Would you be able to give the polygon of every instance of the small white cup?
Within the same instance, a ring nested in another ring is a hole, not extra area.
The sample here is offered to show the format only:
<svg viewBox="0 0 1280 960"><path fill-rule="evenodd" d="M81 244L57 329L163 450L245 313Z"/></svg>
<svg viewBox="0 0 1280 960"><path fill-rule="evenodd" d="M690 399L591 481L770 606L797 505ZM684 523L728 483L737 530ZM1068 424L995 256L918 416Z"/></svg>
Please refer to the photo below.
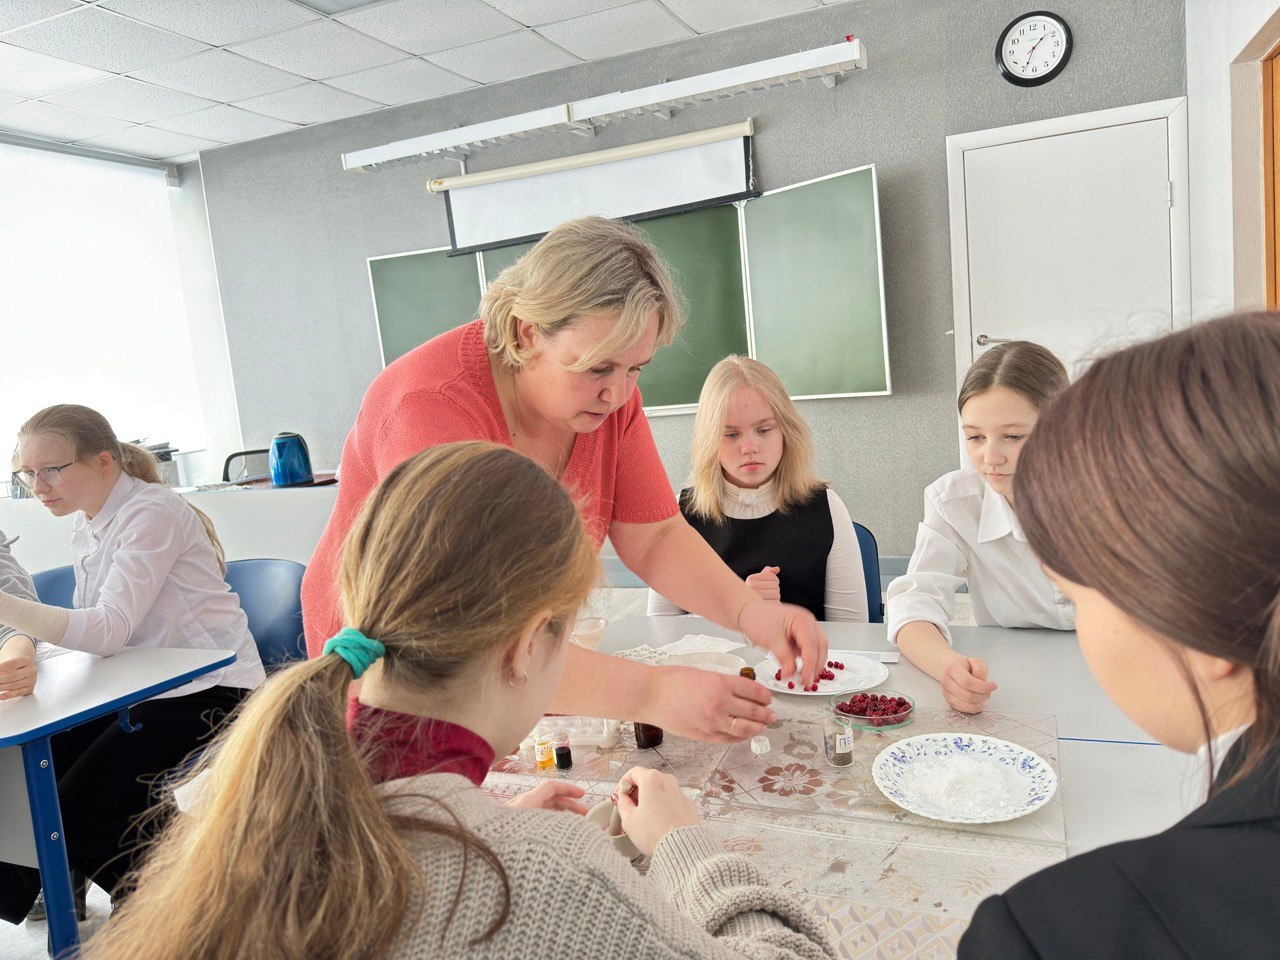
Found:
<svg viewBox="0 0 1280 960"><path fill-rule="evenodd" d="M585 617L577 620L573 625L570 632L570 640L585 649L594 650L598 648L609 621L600 617Z"/></svg>

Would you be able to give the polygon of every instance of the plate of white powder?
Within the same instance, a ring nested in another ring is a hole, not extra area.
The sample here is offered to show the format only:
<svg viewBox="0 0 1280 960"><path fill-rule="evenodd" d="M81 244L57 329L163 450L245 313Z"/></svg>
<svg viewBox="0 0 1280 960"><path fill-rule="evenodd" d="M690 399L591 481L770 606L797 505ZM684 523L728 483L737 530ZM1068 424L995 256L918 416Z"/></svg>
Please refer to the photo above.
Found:
<svg viewBox="0 0 1280 960"><path fill-rule="evenodd" d="M1018 745L992 737L954 733L933 733L903 739L882 750L871 765L874 782L889 799L910 812L936 820L959 823L994 823L1019 818L1043 806L1057 792L1057 774L1041 756Z"/></svg>

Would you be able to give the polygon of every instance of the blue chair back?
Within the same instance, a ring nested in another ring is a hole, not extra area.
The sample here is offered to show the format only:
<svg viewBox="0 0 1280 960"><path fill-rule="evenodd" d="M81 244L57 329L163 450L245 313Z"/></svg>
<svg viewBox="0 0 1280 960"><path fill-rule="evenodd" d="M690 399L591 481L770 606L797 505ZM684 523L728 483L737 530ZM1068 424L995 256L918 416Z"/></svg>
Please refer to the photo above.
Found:
<svg viewBox="0 0 1280 960"><path fill-rule="evenodd" d="M69 609L73 608L75 582L73 566L67 565L38 572L31 577L40 602Z"/></svg>
<svg viewBox="0 0 1280 960"><path fill-rule="evenodd" d="M300 592L305 565L282 559L246 559L227 562L226 581L237 595L248 619L248 626L257 646L264 666L268 669L306 658L306 649L303 637L301 598Z"/></svg>
<svg viewBox="0 0 1280 960"><path fill-rule="evenodd" d="M884 609L877 541L869 529L855 521L853 525L860 551L868 601L869 621L873 623L884 623Z"/></svg>

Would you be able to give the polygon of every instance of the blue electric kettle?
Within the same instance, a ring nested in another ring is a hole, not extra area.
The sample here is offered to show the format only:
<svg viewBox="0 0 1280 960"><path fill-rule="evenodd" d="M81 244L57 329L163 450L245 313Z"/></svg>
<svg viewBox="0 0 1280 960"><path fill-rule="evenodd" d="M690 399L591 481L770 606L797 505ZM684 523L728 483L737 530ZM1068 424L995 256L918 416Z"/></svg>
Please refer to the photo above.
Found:
<svg viewBox="0 0 1280 960"><path fill-rule="evenodd" d="M314 479L307 446L304 439L300 435L290 432L280 432L273 438L269 452L269 469L272 482L274 486L287 486L313 483Z"/></svg>

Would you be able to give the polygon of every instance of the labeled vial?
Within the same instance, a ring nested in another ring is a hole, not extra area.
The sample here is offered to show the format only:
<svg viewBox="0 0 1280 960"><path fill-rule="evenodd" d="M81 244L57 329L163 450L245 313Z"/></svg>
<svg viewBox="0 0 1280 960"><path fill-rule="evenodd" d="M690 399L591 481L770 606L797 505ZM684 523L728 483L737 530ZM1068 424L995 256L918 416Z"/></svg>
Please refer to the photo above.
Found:
<svg viewBox="0 0 1280 960"><path fill-rule="evenodd" d="M557 769L564 770L570 769L573 765L570 740L567 731L562 729L552 732L551 739L554 756L554 763Z"/></svg>
<svg viewBox="0 0 1280 960"><path fill-rule="evenodd" d="M663 729L657 726L638 722L633 723L637 747L643 749L656 747L662 744L664 736Z"/></svg>
<svg viewBox="0 0 1280 960"><path fill-rule="evenodd" d="M835 766L847 766L852 764L854 739L852 721L847 717L831 715L824 720L824 751L828 764Z"/></svg>
<svg viewBox="0 0 1280 960"><path fill-rule="evenodd" d="M554 750L550 737L545 734L538 734L535 738L535 762L538 770L546 770L554 766Z"/></svg>

